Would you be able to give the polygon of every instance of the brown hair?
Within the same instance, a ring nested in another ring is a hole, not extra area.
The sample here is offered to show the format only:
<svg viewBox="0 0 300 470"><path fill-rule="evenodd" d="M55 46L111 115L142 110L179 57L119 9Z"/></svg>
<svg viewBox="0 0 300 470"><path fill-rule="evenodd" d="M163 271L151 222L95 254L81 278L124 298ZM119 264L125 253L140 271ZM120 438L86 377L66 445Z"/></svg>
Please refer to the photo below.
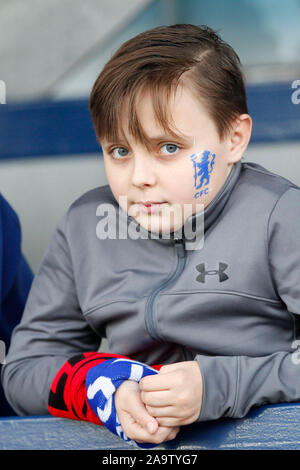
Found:
<svg viewBox="0 0 300 470"><path fill-rule="evenodd" d="M105 138L116 143L120 137L127 141L121 126L121 118L124 111L123 105L127 101L128 125L129 131L135 139L147 145L147 138L138 119L136 104L138 94L144 90L150 91L155 115L162 128L172 134L176 135L170 126L167 102L179 84L189 85L195 96L206 108L217 128L220 139L224 138L230 129L234 119L244 113L248 113L244 81L239 58L231 46L222 40L215 31L208 27L189 24L178 24L169 26L160 26L137 35L123 44L106 64L94 84L89 101L89 107L98 140Z"/></svg>

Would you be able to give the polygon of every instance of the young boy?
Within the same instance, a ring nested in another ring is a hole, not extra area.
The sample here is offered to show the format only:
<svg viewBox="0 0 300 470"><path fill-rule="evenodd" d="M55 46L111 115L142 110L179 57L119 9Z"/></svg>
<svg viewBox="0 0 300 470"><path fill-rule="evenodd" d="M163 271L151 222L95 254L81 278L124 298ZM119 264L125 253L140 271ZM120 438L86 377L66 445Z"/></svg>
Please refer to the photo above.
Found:
<svg viewBox="0 0 300 470"><path fill-rule="evenodd" d="M3 381L8 399L19 414L44 414L48 410L55 415L101 422L125 439L156 444L175 437L181 426L192 422L245 416L251 407L267 403L296 401L300 399L300 381L297 337L300 308L300 190L294 184L256 164L240 162L251 136L251 119L248 114L244 83L237 54L209 28L183 24L156 28L141 34L123 44L106 65L95 82L90 99L90 109L97 137L102 146L108 185L91 190L75 201L58 225L34 281L21 324L16 328L4 371ZM97 353L102 337L108 338L110 354ZM114 221L119 231L115 237ZM124 216L127 233L124 237Z"/></svg>

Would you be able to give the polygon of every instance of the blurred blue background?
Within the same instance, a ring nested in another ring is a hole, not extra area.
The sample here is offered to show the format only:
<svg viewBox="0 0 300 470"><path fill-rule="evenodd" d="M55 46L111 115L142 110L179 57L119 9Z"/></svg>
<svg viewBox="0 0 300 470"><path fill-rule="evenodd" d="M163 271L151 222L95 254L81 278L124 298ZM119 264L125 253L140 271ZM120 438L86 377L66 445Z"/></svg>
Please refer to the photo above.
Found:
<svg viewBox="0 0 300 470"><path fill-rule="evenodd" d="M84 192L96 186L107 184L101 153L95 139L87 106L89 93L96 78L105 63L121 43L140 32L159 25L178 23L206 24L219 31L223 39L230 43L240 56L245 71L249 109L254 121L253 137L243 160L255 161L300 185L300 103L300 90L300 30L300 0L175 0L66 0L0 0L0 78L6 85L6 104L0 104L0 190L19 214L23 231L23 250L33 270L36 271L57 222L73 201Z"/></svg>

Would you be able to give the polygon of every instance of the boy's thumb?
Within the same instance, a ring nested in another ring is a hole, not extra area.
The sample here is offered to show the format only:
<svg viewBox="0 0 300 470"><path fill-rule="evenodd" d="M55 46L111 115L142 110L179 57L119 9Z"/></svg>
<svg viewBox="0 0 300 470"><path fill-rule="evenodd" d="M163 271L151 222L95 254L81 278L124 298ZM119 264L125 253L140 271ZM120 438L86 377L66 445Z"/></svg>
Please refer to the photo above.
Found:
<svg viewBox="0 0 300 470"><path fill-rule="evenodd" d="M134 412L132 415L135 420L139 425L145 429L151 434L152 434L156 432L158 428L158 424L157 420L148 413L146 409L144 404L141 402L137 402Z"/></svg>
<svg viewBox="0 0 300 470"><path fill-rule="evenodd" d="M156 420L154 419L156 418L151 417L151 420L147 422L147 424L146 426L149 433L152 434L156 432L158 428L158 424Z"/></svg>

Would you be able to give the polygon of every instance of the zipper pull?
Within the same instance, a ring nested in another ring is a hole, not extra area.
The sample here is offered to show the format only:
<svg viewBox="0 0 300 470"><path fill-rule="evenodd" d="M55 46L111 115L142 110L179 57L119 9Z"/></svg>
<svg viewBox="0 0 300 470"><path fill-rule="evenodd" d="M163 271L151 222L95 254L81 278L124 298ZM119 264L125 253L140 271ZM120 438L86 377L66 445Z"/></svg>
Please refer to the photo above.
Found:
<svg viewBox="0 0 300 470"><path fill-rule="evenodd" d="M174 244L176 252L179 258L183 258L185 255L185 243L183 239L178 238L174 238Z"/></svg>

